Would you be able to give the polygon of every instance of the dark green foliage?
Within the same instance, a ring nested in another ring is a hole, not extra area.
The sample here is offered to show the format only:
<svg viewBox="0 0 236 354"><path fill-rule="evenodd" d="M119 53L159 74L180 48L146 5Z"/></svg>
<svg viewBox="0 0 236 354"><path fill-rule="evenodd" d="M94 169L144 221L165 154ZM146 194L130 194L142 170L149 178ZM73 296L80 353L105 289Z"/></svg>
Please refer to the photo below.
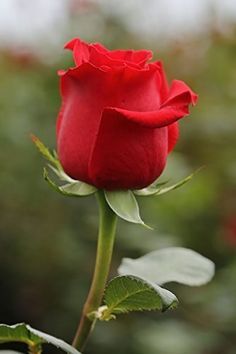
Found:
<svg viewBox="0 0 236 354"><path fill-rule="evenodd" d="M17 342L21 342L27 344L29 350L29 354L41 354L42 350L42 344L48 343L62 350L68 354L80 354L79 352L69 345L63 341L59 339L42 332L34 329L28 325L20 323L15 325L11 326L0 324L0 343Z"/></svg>
<svg viewBox="0 0 236 354"><path fill-rule="evenodd" d="M112 279L108 284L105 290L104 301L107 307L103 313L102 319L109 320L113 315L131 312L131 311L158 310L164 311L170 308L177 307L178 301L174 294L167 290L156 285L155 283L149 282L144 279L134 276L128 275L124 275Z"/></svg>

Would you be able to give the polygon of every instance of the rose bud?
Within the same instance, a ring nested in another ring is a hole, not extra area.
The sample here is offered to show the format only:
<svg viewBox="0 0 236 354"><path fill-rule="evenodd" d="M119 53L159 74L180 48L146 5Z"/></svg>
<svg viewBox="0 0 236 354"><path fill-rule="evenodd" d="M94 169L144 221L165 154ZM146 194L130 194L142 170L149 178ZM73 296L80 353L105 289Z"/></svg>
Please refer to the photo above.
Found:
<svg viewBox="0 0 236 354"><path fill-rule="evenodd" d="M61 86L62 103L57 122L57 146L59 159L66 173L73 178L93 185L101 189L113 190L118 189L140 189L149 185L159 177L165 167L167 156L174 147L178 139L178 120L189 114L189 105L197 103L197 95L182 81L174 80L169 87L161 62L147 63L152 56L152 51L142 50L116 50L110 51L100 44L88 44L76 38L67 43L65 48L73 51L75 67L59 71Z"/></svg>

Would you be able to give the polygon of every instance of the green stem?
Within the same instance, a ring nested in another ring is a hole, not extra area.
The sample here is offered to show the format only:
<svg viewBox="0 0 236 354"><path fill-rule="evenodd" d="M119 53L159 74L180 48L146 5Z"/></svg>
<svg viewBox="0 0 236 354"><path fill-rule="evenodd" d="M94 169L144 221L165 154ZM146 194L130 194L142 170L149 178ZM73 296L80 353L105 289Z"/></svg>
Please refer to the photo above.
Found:
<svg viewBox="0 0 236 354"><path fill-rule="evenodd" d="M86 342L95 324L95 320L88 317L90 313L97 310L101 304L102 299L110 267L113 249L115 234L117 217L107 204L103 191L96 192L99 208L99 229L97 249L95 268L89 293L86 301L84 305L82 316L72 345L79 350L83 350Z"/></svg>

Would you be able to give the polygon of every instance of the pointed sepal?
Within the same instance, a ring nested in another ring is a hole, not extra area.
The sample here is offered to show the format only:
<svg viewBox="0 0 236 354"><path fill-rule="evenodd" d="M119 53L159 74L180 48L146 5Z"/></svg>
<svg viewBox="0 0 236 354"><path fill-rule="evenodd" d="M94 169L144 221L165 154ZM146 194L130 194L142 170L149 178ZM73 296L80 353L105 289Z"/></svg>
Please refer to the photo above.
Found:
<svg viewBox="0 0 236 354"><path fill-rule="evenodd" d="M80 181L72 179L71 177L67 175L63 169L55 151L52 153L42 142L39 138L34 135L31 135L32 140L40 152L47 161L50 162L49 167L59 180L63 182L68 182L63 185L58 185L55 181L51 179L48 172L46 168L44 168L43 173L44 178L52 188L61 194L67 196L82 197L90 195L97 191L96 187Z"/></svg>
<svg viewBox="0 0 236 354"><path fill-rule="evenodd" d="M161 195L167 193L171 191L179 188L191 180L202 168L203 167L200 168L188 176L176 183L170 186L164 187L162 186L168 183L167 182L159 183L155 184L155 183L145 188L138 190L134 190L133 193L138 196L156 196Z"/></svg>
<svg viewBox="0 0 236 354"><path fill-rule="evenodd" d="M134 223L140 224L149 228L151 228L145 224L141 218L139 210L139 206L135 197L132 191L128 190L120 190L118 191L104 191L106 200L108 204L115 214L121 218L129 222Z"/></svg>
<svg viewBox="0 0 236 354"><path fill-rule="evenodd" d="M95 193L98 190L94 186L87 184L83 182L77 181L70 182L60 186L55 183L49 176L48 172L46 168L44 168L44 170L43 174L44 178L52 188L62 195L76 197L81 197L88 196Z"/></svg>

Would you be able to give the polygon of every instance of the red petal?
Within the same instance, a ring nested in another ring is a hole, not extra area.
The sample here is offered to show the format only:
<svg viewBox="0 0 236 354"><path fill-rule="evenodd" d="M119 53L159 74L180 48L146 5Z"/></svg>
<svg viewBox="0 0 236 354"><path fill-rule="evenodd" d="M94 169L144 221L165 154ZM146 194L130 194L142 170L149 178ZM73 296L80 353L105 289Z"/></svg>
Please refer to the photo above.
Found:
<svg viewBox="0 0 236 354"><path fill-rule="evenodd" d="M143 67L146 63L152 56L152 52L145 50L136 50L138 51L130 50L117 50L111 51L106 48L99 43L89 44L83 41L78 38L74 38L65 45L65 48L73 51L73 55L75 63L78 66L85 62L89 62L97 67L102 66L106 66L111 68L123 66L125 64L131 67L139 69Z"/></svg>
<svg viewBox="0 0 236 354"><path fill-rule="evenodd" d="M124 118L144 126L152 128L158 128L166 126L171 124L190 113L188 106L191 104L196 104L197 96L184 82L175 80L173 83L170 90L169 97L159 110L147 111L133 111L125 109L114 107L107 107L106 110L116 111L118 113Z"/></svg>
<svg viewBox="0 0 236 354"><path fill-rule="evenodd" d="M168 125L189 114L189 104L195 105L197 101L198 97L183 81L175 80L172 83L168 99L163 103L159 112L159 119L160 125L158 126L163 126Z"/></svg>
<svg viewBox="0 0 236 354"><path fill-rule="evenodd" d="M163 65L161 61L157 61L159 62L154 63L157 67L159 72L160 78L160 95L161 101L162 103L166 101L168 97L169 93L169 86L164 69Z"/></svg>
<svg viewBox="0 0 236 354"><path fill-rule="evenodd" d="M168 99L167 99L162 106L165 107L169 105L174 105L178 106L187 105L191 104L194 105L197 103L198 95L193 92L183 81L177 80L173 80L172 84L171 85Z"/></svg>
<svg viewBox="0 0 236 354"><path fill-rule="evenodd" d="M168 153L170 153L174 148L178 140L179 136L179 123L177 122L174 123L169 125L168 128Z"/></svg>
<svg viewBox="0 0 236 354"><path fill-rule="evenodd" d="M65 45L65 49L68 49L73 51L73 57L76 65L79 66L83 63L89 62L90 53L89 46L88 44L84 42L77 38L73 39Z"/></svg>
<svg viewBox="0 0 236 354"><path fill-rule="evenodd" d="M62 104L57 123L57 141L59 158L65 170L71 177L88 183L92 183L88 173L88 165L91 153L99 126L103 109L112 103L138 110L143 109L155 109L159 107L159 100L158 91L156 85L156 73L151 66L150 70L140 71L126 67L112 72L104 72L88 63L84 63L78 67L61 73L61 86Z"/></svg>
<svg viewBox="0 0 236 354"><path fill-rule="evenodd" d="M146 62L152 58L152 52L147 50L115 50L111 51L107 51L107 55L112 59L124 61L130 63L135 63L141 66L142 66L147 63Z"/></svg>
<svg viewBox="0 0 236 354"><path fill-rule="evenodd" d="M150 184L160 175L164 168L166 162L168 138L167 137L167 128L155 129L150 129L136 124L128 119L124 119L116 110L105 109L103 113L98 133L92 154L89 167L89 177L98 188L111 189L140 189Z"/></svg>
<svg viewBox="0 0 236 354"><path fill-rule="evenodd" d="M62 104L60 112L58 116L57 125L57 142L59 158L66 172L72 177L81 181L90 182L88 179L88 164L89 158L95 137L99 126L101 113L105 104L104 97L106 97L106 90L101 86L101 82L105 82L106 73L103 72L86 63L73 70L69 70L61 78L61 86ZM94 97L98 96L99 91L99 99L96 100L96 104L93 104Z"/></svg>

